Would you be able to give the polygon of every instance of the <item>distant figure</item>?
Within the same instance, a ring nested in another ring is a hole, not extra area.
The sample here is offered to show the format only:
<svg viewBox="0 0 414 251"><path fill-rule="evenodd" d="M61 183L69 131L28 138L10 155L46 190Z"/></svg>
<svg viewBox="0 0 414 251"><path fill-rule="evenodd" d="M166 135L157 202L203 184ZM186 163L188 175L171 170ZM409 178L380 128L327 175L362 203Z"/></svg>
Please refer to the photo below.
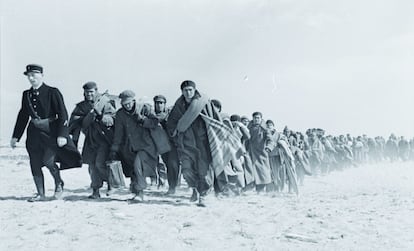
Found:
<svg viewBox="0 0 414 251"><path fill-rule="evenodd" d="M284 186L285 180L285 171L282 167L282 163L280 157L279 147L277 144L280 139L281 139L282 135L278 132L276 130L274 126L274 122L271 120L267 120L266 123L267 129L268 129L273 142L274 142L273 146L274 146L268 154L271 173L272 181L267 187L268 190L278 192L282 190Z"/></svg>
<svg viewBox="0 0 414 251"><path fill-rule="evenodd" d="M27 201L32 202L45 200L44 176L41 167L46 166L49 170L54 180L55 186L54 198L60 198L62 194L64 183L60 175L60 171L56 163L58 158L61 163L61 168L74 167L78 167L82 166L81 157L74 144L68 135L68 114L64 103L63 96L57 88L46 85L43 81L43 67L35 64L28 64L24 73L27 77L32 87L28 90L24 91L22 97L21 108L19 112L10 144L12 148L16 148L16 143L20 140L30 117L30 122L27 131L26 149L29 155L32 174L37 191L37 195Z"/></svg>
<svg viewBox="0 0 414 251"><path fill-rule="evenodd" d="M397 160L398 158L398 145L396 136L393 134L391 134L385 145L385 151L386 155L391 162L393 162Z"/></svg>
<svg viewBox="0 0 414 251"><path fill-rule="evenodd" d="M247 127L248 126L250 121L248 117L246 116L241 116L241 123L245 126Z"/></svg>
<svg viewBox="0 0 414 251"><path fill-rule="evenodd" d="M398 147L399 155L401 159L401 160L406 161L409 159L410 149L410 145L408 141L408 140L405 139L402 135L398 143Z"/></svg>
<svg viewBox="0 0 414 251"><path fill-rule="evenodd" d="M255 170L255 177L256 191L259 193L263 192L267 184L271 183L272 180L268 153L273 150L269 147L272 139L270 133L264 124L261 112L254 112L252 115L252 120L248 127L250 132L251 137L249 141L249 151L253 166Z"/></svg>
<svg viewBox="0 0 414 251"><path fill-rule="evenodd" d="M240 139L242 144L243 157L243 161L242 162L245 184L244 191L255 188L254 187L254 172L255 172L253 168L250 156L247 149L248 142L250 138L250 134L249 130L246 125L245 125L241 122L241 118L239 115L235 114L230 116L230 120L232 124L234 130L236 134Z"/></svg>
<svg viewBox="0 0 414 251"><path fill-rule="evenodd" d="M116 109L115 108L115 103L108 98L105 94L99 94L97 84L94 82L88 82L83 85L84 96L84 100L77 104L71 116L70 125L73 130L71 131L80 131L75 129L78 127L85 135L85 139L82 152L83 162L89 165L89 172L91 180L91 185L93 192L88 198L95 199L101 198L99 190L103 185L103 181L109 182L108 178L109 172L106 163L108 159L109 149L112 143L113 137L113 128ZM111 187L108 182L108 195L111 193ZM76 134L73 138L79 138Z"/></svg>

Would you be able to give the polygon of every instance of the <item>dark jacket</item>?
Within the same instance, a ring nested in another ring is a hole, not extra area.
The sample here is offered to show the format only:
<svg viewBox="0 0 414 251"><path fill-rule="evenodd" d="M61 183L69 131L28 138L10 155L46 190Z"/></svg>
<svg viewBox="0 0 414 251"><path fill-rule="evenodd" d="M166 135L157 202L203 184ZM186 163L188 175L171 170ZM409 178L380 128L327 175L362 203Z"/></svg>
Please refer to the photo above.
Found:
<svg viewBox="0 0 414 251"><path fill-rule="evenodd" d="M19 112L13 133L13 137L20 140L30 118L50 119L52 121L49 123L50 131L46 132L34 126L33 122L30 122L27 131L26 147L29 153L34 152L41 148L47 147L56 149L57 156L57 161L61 162L61 168L63 169L71 167L78 167L82 166L80 154L68 134L68 114L64 103L63 96L57 88L51 87L43 83L41 87L36 92L32 88L23 92L21 108ZM68 142L64 147L57 147L56 141L57 137L65 137Z"/></svg>
<svg viewBox="0 0 414 251"><path fill-rule="evenodd" d="M196 163L199 158L203 158L207 163L211 163L211 154L208 139L207 131L205 123L200 114L193 122L189 128L185 132L177 134L173 139L176 147L180 156L186 155ZM167 122L167 130L170 136L171 134L172 136L177 127L178 122L187 110L189 106L185 100L184 96L180 96L177 100L169 115ZM201 149L205 149L207 151L202 152ZM212 106L210 103L207 105ZM204 147L200 147L201 144Z"/></svg>
<svg viewBox="0 0 414 251"><path fill-rule="evenodd" d="M81 130L85 135L85 139L83 147L82 155L84 163L94 163L95 161L97 149L103 147L109 148L112 143L113 137L113 126L106 126L102 121L103 115L108 116L115 117L115 104L111 102L107 102L101 115L97 115L93 110L93 104L88 101L79 102L72 113L69 124L70 128L70 132L73 136L74 139L78 139Z"/></svg>
<svg viewBox="0 0 414 251"><path fill-rule="evenodd" d="M50 136L56 138L59 136L64 137L68 137L68 114L63 100L63 96L57 88L51 87L45 84L43 84L38 90L37 96L32 88L23 92L22 101L22 105L18 115L13 134L13 137L20 140L27 125L29 118L35 118L37 114L41 119L50 118L57 119L50 123ZM28 147L33 145L37 147L38 141L33 142L32 137L37 130L32 123L29 123L27 139Z"/></svg>
<svg viewBox="0 0 414 251"><path fill-rule="evenodd" d="M128 112L125 108L122 108L117 111L114 127L115 127L114 134L113 143L111 147L111 152L117 152L122 162L124 173L126 177L130 177L133 169L133 165L136 154L139 151L145 151L148 155L154 159L157 159L158 155L156 147L150 133L150 129L158 126L158 119L154 118L141 118L136 114Z"/></svg>

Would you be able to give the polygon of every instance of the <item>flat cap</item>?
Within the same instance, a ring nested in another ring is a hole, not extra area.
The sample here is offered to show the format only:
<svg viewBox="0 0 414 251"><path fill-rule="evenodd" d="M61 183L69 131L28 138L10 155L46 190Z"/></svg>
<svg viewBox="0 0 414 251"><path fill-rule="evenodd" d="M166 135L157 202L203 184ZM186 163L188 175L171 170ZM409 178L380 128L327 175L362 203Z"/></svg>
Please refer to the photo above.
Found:
<svg viewBox="0 0 414 251"><path fill-rule="evenodd" d="M135 97L135 93L131 90L126 90L124 91L119 94L119 98L121 99L121 102L123 102L129 99L133 99Z"/></svg>
<svg viewBox="0 0 414 251"><path fill-rule="evenodd" d="M239 115L235 114L234 114L230 116L230 119L232 122L235 121L241 122L241 117Z"/></svg>
<svg viewBox="0 0 414 251"><path fill-rule="evenodd" d="M95 82L91 81L88 82L86 82L83 86L84 91L85 90L89 90L94 89L96 90L97 88L97 84Z"/></svg>

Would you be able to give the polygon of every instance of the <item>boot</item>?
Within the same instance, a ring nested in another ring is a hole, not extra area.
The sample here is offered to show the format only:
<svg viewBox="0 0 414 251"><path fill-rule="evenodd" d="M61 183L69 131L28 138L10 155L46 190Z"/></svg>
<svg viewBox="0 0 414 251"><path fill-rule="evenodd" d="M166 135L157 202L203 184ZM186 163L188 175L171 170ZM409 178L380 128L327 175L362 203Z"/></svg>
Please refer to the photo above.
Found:
<svg viewBox="0 0 414 251"><path fill-rule="evenodd" d="M61 197L63 193L63 189L64 183L62 179L61 180L60 172L57 165L55 163L54 167L50 168L49 169L49 170L51 174L54 179L55 185L55 189L54 198L58 199L61 198Z"/></svg>
<svg viewBox="0 0 414 251"><path fill-rule="evenodd" d="M46 197L45 198L44 185L44 177L42 176L33 176L35 184L37 190L37 194L33 197L29 199L28 198L28 202L45 201Z"/></svg>
<svg viewBox="0 0 414 251"><path fill-rule="evenodd" d="M198 193L197 193L196 189L193 188L193 190L192 194L190 198L190 202L194 202L197 201L198 197Z"/></svg>
<svg viewBox="0 0 414 251"><path fill-rule="evenodd" d="M205 200L205 195L200 195L199 197L199 201L197 205L197 206L202 207L206 207Z"/></svg>
<svg viewBox="0 0 414 251"><path fill-rule="evenodd" d="M109 196L113 194L114 194L115 190L111 187L109 183L108 183L106 195Z"/></svg>
<svg viewBox="0 0 414 251"><path fill-rule="evenodd" d="M63 188L64 184L62 180L61 182L60 182L57 184L55 184L55 189L54 198L56 199L60 199L62 196L63 192Z"/></svg>
<svg viewBox="0 0 414 251"><path fill-rule="evenodd" d="M99 199L100 197L99 189L93 189L93 191L92 195L91 195L87 198L92 199Z"/></svg>
<svg viewBox="0 0 414 251"><path fill-rule="evenodd" d="M131 201L139 201L143 202L144 200L144 194L143 190L138 190L131 199Z"/></svg>
<svg viewBox="0 0 414 251"><path fill-rule="evenodd" d="M176 190L175 191L175 187L169 187L168 192L167 190L166 195L171 195L175 194Z"/></svg>
<svg viewBox="0 0 414 251"><path fill-rule="evenodd" d="M144 201L144 194L143 190L140 190L137 195L137 196L140 201Z"/></svg>
<svg viewBox="0 0 414 251"><path fill-rule="evenodd" d="M256 190L257 194L260 194L264 192L265 186L266 185L260 184L258 185L256 185Z"/></svg>

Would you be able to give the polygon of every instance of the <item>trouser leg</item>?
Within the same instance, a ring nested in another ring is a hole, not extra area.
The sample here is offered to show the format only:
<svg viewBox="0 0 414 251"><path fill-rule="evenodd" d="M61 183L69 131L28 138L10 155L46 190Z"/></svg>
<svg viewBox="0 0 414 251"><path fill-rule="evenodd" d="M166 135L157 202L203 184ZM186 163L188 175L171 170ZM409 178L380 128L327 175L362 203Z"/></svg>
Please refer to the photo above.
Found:
<svg viewBox="0 0 414 251"><path fill-rule="evenodd" d="M145 158L147 157L145 152L141 151L136 154L136 156L134 162L134 170L133 175L135 176L134 178L133 189L132 193L137 193L145 189L147 185L144 173Z"/></svg>
<svg viewBox="0 0 414 251"><path fill-rule="evenodd" d="M106 161L108 155L108 151L107 147L101 147L97 149L94 163L89 165L90 170L91 182L91 187L94 189L98 189L102 187L104 181L108 181L108 177L109 173L108 168L105 161Z"/></svg>
<svg viewBox="0 0 414 251"><path fill-rule="evenodd" d="M99 168L95 165L97 164L90 164L89 167L90 176L91 180L91 188L96 189L100 189L103 185L103 181L100 177L98 169Z"/></svg>
<svg viewBox="0 0 414 251"><path fill-rule="evenodd" d="M197 166L198 170L198 182L197 189L200 195L201 196L202 196L206 195L210 188L213 183L214 175L214 171L209 167L209 163L207 163L204 159L200 158L198 161ZM223 175L225 175L224 172L223 171ZM225 176L224 177L223 179L226 179Z"/></svg>
<svg viewBox="0 0 414 251"><path fill-rule="evenodd" d="M43 196L45 195L44 182L44 178L42 170L42 165L43 167L42 160L42 154L44 154L40 151L35 152L33 151L28 151L30 159L31 172L33 176L34 181L37 192L39 195Z"/></svg>
<svg viewBox="0 0 414 251"><path fill-rule="evenodd" d="M194 161L189 158L190 157L184 156L183 155L181 162L181 166L182 174L184 178L189 186L189 187L196 188L197 186L197 182L198 178L195 169Z"/></svg>
<svg viewBox="0 0 414 251"><path fill-rule="evenodd" d="M280 184L279 185L280 191L283 191L284 189L285 184L286 180L286 169L284 165L281 165L279 171Z"/></svg>
<svg viewBox="0 0 414 251"><path fill-rule="evenodd" d="M44 165L48 168L54 180L55 186L55 191L58 186L63 185L63 182L60 175L60 171L56 163L55 164L55 159L56 153L53 149L49 148L45 150L43 157L43 161Z"/></svg>
<svg viewBox="0 0 414 251"><path fill-rule="evenodd" d="M223 192L228 184L228 178L224 171L217 176L214 176L214 190L216 193Z"/></svg>
<svg viewBox="0 0 414 251"><path fill-rule="evenodd" d="M173 148L171 151L167 153L162 155L162 158L167 168L167 175L168 183L170 188L174 188L177 186L179 177L179 163L177 151Z"/></svg>
<svg viewBox="0 0 414 251"><path fill-rule="evenodd" d="M42 175L40 176L33 176L33 177L35 184L37 192L40 196L45 196L44 180L44 176Z"/></svg>

